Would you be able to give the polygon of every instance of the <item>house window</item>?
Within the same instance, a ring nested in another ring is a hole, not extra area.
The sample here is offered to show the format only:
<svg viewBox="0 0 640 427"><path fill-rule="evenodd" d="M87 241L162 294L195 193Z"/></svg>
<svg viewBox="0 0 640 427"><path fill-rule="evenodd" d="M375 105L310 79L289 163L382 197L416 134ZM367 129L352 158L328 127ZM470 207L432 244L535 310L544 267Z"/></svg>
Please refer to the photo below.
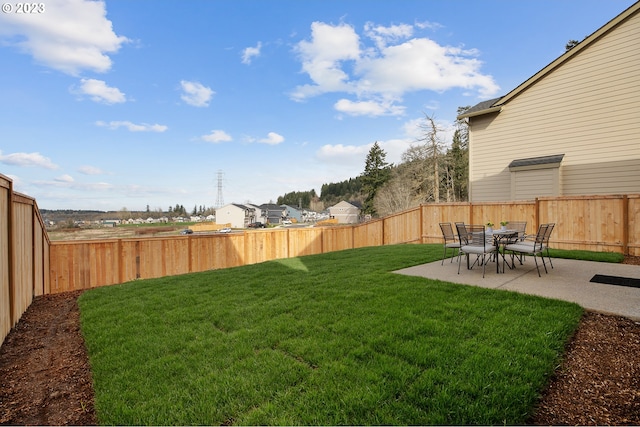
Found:
<svg viewBox="0 0 640 427"><path fill-rule="evenodd" d="M555 155L513 160L509 165L509 169L511 173L511 200L526 200L533 199L544 196L560 196L562 192L561 186L560 167L564 154Z"/></svg>

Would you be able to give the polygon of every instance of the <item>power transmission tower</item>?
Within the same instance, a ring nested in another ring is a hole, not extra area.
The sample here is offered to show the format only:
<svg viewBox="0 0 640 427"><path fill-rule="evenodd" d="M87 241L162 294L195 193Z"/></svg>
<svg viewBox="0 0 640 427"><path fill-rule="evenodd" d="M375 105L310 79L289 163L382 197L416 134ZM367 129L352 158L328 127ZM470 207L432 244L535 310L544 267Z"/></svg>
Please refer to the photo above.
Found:
<svg viewBox="0 0 640 427"><path fill-rule="evenodd" d="M222 207L224 204L222 188L223 184L223 178L224 174L222 170L217 171L217 195L215 207L216 209Z"/></svg>

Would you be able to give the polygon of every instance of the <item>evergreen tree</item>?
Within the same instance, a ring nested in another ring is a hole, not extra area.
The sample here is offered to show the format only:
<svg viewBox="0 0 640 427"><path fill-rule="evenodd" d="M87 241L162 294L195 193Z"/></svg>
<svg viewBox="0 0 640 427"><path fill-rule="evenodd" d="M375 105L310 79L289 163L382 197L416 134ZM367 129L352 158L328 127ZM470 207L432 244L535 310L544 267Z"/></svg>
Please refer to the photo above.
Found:
<svg viewBox="0 0 640 427"><path fill-rule="evenodd" d="M362 211L365 214L376 215L376 210L374 204L374 200L377 192L389 179L390 175L391 165L386 162L386 154L376 141L373 145L368 154L365 163L365 168L364 172L361 176L362 184L362 188L366 195Z"/></svg>

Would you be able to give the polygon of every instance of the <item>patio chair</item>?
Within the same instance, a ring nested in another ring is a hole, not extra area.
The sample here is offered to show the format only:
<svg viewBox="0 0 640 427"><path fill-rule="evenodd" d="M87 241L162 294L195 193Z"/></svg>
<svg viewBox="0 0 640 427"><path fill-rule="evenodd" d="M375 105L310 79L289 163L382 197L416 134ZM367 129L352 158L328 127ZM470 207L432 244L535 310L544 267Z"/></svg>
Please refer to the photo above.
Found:
<svg viewBox="0 0 640 427"><path fill-rule="evenodd" d="M526 227L527 221L508 221L508 228L517 231L517 237L515 237L508 242L508 244L514 244L519 242L524 241L527 236L526 231ZM521 266L523 263L523 256L517 256Z"/></svg>
<svg viewBox="0 0 640 427"><path fill-rule="evenodd" d="M518 240L523 240L526 236L526 226L527 222L525 221L509 221L508 226L509 229L516 230L518 233Z"/></svg>
<svg viewBox="0 0 640 427"><path fill-rule="evenodd" d="M497 253L497 247L492 244L493 239L490 236L488 240L484 225L463 225L458 227L461 245L460 254L465 254L467 261L467 268L470 269L477 263L483 267L483 279L485 276L485 272L487 260L488 260L487 255L489 255L489 259ZM469 267L469 256L472 254L476 255L476 259L473 264ZM458 275L460 272L460 259L458 259Z"/></svg>
<svg viewBox="0 0 640 427"><path fill-rule="evenodd" d="M465 224L462 222L456 222L455 224L456 230L458 237L458 241L460 242L461 246L465 244L467 244L469 237L466 228Z"/></svg>
<svg viewBox="0 0 640 427"><path fill-rule="evenodd" d="M444 263L444 259L446 258L447 250L450 249L455 252L458 252L458 256L459 254L460 242L457 237L452 227L451 223L439 223L443 236L444 242L443 249L444 249L442 262L441 265L445 264ZM452 262L453 258L453 253L450 261Z"/></svg>
<svg viewBox="0 0 640 427"><path fill-rule="evenodd" d="M537 255L542 259L543 265L547 274L548 272L544 258L544 252L546 252L547 257L552 268L553 268L548 249L548 241L555 224L551 223L552 224L541 224L535 237L533 240L526 240L512 244L506 245L505 250L512 252L512 256L517 255L523 256L528 255L533 255L539 277L541 276L537 259Z"/></svg>

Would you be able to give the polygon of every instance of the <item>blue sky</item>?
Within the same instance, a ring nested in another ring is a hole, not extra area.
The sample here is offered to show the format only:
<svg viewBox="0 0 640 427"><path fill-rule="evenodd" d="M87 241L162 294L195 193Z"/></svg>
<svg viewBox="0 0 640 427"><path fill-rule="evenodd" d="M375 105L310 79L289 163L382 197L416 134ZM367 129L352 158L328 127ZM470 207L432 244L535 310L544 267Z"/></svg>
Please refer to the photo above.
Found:
<svg viewBox="0 0 640 427"><path fill-rule="evenodd" d="M214 206L218 195L218 171L223 173L222 187L224 203L267 203L288 192L314 189L319 193L323 183L337 182L361 174L370 147L376 140L387 153L387 161L396 163L419 135L418 125L425 114L436 118L447 140L458 106L469 105L507 93L563 53L567 40L582 40L635 2L631 0L450 0L343 0L268 1L264 0L123 1L45 0L31 13L17 13L18 2L5 2L0 20L0 173L14 179L14 190L35 198L42 209L155 210L182 204L190 211L195 205Z"/></svg>

